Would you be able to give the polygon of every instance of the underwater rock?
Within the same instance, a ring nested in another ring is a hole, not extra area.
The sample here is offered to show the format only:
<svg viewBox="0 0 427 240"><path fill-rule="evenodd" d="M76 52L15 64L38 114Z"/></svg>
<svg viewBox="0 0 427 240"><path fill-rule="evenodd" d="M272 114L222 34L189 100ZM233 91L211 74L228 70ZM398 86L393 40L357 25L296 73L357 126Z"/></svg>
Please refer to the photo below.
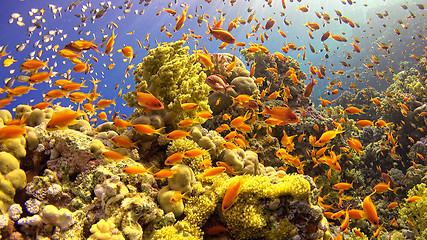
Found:
<svg viewBox="0 0 427 240"><path fill-rule="evenodd" d="M2 109L0 111L0 125L5 125L13 119L12 115L8 110Z"/></svg>
<svg viewBox="0 0 427 240"><path fill-rule="evenodd" d="M52 205L48 205L43 208L41 215L42 219L45 224L51 224L58 227L62 230L66 230L67 229L72 225L74 224L74 221L72 217L72 214L68 209L64 208L59 209Z"/></svg>
<svg viewBox="0 0 427 240"><path fill-rule="evenodd" d="M194 173L191 168L186 165L180 164L174 166L170 169L173 171L179 171L171 177L167 179L169 188L176 191L181 191L181 193L191 192L192 190L192 186L195 182L195 178Z"/></svg>

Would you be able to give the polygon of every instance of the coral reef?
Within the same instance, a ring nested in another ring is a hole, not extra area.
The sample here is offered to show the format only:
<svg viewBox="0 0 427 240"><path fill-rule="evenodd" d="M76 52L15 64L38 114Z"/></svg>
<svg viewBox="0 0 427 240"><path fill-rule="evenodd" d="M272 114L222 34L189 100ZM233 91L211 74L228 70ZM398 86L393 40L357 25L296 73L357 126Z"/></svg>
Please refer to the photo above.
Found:
<svg viewBox="0 0 427 240"><path fill-rule="evenodd" d="M19 161L12 155L6 152L0 152L0 211L5 214L7 210L14 202L14 198L16 191L25 188L26 182L26 176L24 171L19 168Z"/></svg>
<svg viewBox="0 0 427 240"><path fill-rule="evenodd" d="M178 41L162 45L149 51L147 56L143 59L142 63L138 64L133 73L136 84L135 88L140 92L149 91L161 101L165 107L163 118L168 124L177 123L182 120L188 118L195 118L197 114L193 111L186 111L181 108L180 104L189 102L198 103L198 111L210 111L207 101L207 96L210 88L204 83L206 75L202 70L201 65L197 63L194 55L189 55L189 46L182 47L185 41ZM136 100L136 89L124 96L128 106L133 107L140 107Z"/></svg>

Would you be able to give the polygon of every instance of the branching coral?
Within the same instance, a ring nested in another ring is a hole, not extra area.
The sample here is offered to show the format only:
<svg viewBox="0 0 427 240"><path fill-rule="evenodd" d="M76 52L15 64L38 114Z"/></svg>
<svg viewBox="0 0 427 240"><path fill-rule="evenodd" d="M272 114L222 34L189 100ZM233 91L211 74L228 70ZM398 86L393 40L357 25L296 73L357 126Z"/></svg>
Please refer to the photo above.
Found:
<svg viewBox="0 0 427 240"><path fill-rule="evenodd" d="M416 239L427 239L427 188L425 182L417 185L408 192L408 198L415 196L419 196L423 198L414 202L407 203L401 208L399 212L402 220L407 221L409 220L415 227L407 226L415 233Z"/></svg>
<svg viewBox="0 0 427 240"><path fill-rule="evenodd" d="M207 98L210 88L204 83L206 75L202 70L201 64L196 61L195 55L189 55L189 46L182 47L185 41L178 41L162 45L149 51L147 56L138 65L134 72L134 81L138 84L134 87L141 92L149 91L165 105L164 118L166 123L176 123L186 118L195 118L197 114L193 111L185 111L180 106L181 103L191 102L198 103L198 111L210 111L207 101ZM124 97L129 107L140 107L137 102L136 97L136 89L125 96ZM141 115L141 112L136 115Z"/></svg>

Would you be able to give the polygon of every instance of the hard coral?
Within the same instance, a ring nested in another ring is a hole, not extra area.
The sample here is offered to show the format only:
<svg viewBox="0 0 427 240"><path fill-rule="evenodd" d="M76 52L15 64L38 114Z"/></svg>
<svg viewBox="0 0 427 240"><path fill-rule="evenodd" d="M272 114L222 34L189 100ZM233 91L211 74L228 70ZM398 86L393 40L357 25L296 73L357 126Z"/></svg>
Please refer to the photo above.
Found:
<svg viewBox="0 0 427 240"><path fill-rule="evenodd" d="M198 111L210 111L207 101L207 97L210 89L204 82L207 75L202 70L201 64L197 63L194 55L189 55L189 46L182 47L185 41L178 41L162 45L149 51L147 56L138 65L134 72L134 81L138 84L134 87L141 92L149 91L164 104L165 108L163 114L166 123L172 124L187 118L192 118L196 117L196 111L186 111L180 107L181 103L191 102L198 103ZM129 107L142 107L137 104L136 96L136 89L125 96L124 97ZM142 115L141 112L136 115Z"/></svg>
<svg viewBox="0 0 427 240"><path fill-rule="evenodd" d="M24 188L26 184L26 176L24 171L19 168L19 161L12 155L6 152L0 152L0 212L5 213L11 204L12 205L14 202L14 198L16 190L19 190Z"/></svg>

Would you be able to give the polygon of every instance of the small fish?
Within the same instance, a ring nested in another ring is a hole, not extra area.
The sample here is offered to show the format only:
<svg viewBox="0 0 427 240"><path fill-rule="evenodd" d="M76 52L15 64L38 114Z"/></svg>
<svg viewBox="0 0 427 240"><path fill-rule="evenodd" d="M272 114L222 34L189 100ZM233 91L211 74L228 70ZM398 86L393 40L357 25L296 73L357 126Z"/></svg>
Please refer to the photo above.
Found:
<svg viewBox="0 0 427 240"><path fill-rule="evenodd" d="M158 172L152 175L156 179L163 179L172 177L179 172L176 170L167 169L163 169Z"/></svg>
<svg viewBox="0 0 427 240"><path fill-rule="evenodd" d="M46 126L46 130L50 131L53 130L59 130L68 129L68 125L72 125L77 123L76 119L83 114L78 108L76 112L70 109L64 109L64 110L57 112L54 113L49 121Z"/></svg>
<svg viewBox="0 0 427 240"><path fill-rule="evenodd" d="M405 201L408 203L410 203L423 199L423 197L419 196L413 196L409 198Z"/></svg>
<svg viewBox="0 0 427 240"><path fill-rule="evenodd" d="M210 34L216 38L216 39L220 39L222 41L230 44L234 44L236 41L234 37L227 31L223 29L220 28L216 29L212 29L209 24L209 23L206 19L202 19L207 23L208 29L209 30L205 33L208 34Z"/></svg>
<svg viewBox="0 0 427 240"><path fill-rule="evenodd" d="M353 187L353 183L349 183L341 182L342 183L338 183L332 186L333 189L336 190L347 190Z"/></svg>
<svg viewBox="0 0 427 240"><path fill-rule="evenodd" d="M115 151L103 151L101 155L106 158L108 159L117 161L122 160L126 158L127 158L127 156L123 156L123 155Z"/></svg>
<svg viewBox="0 0 427 240"><path fill-rule="evenodd" d="M183 194L181 194L181 191L175 191L173 195L170 197L170 201L171 203L175 203L183 200L182 199L182 198L186 198L189 199L189 197L185 195L189 192L187 192Z"/></svg>
<svg viewBox="0 0 427 240"><path fill-rule="evenodd" d="M110 141L114 144L119 147L126 147L124 148L136 147L135 143L131 141L132 140L125 136L117 136L110 139Z"/></svg>
<svg viewBox="0 0 427 240"><path fill-rule="evenodd" d="M198 149L190 149L192 150L188 150L184 152L184 157L188 158L192 157L196 157L206 154L208 154L208 150Z"/></svg>
<svg viewBox="0 0 427 240"><path fill-rule="evenodd" d="M180 105L182 109L187 110L193 110L197 109L199 105L196 103L181 103Z"/></svg>
<svg viewBox="0 0 427 240"><path fill-rule="evenodd" d="M157 129L155 129L155 127L151 125L139 124L134 124L133 126L132 124L132 129L141 134L151 135L155 134L162 135L164 135L160 132L164 127Z"/></svg>
<svg viewBox="0 0 427 240"><path fill-rule="evenodd" d="M371 197L376 191L374 191L374 192L365 197L362 204L362 207L366 217L373 225L377 226L379 223L379 221L375 205L373 203Z"/></svg>
<svg viewBox="0 0 427 240"><path fill-rule="evenodd" d="M345 109L344 112L348 114L364 114L364 112L362 111L363 110L356 107L349 107Z"/></svg>
<svg viewBox="0 0 427 240"><path fill-rule="evenodd" d="M143 93L138 91L137 94L137 100L139 104L140 105L147 108L147 111L156 110L160 110L164 108L164 106L153 94L149 93Z"/></svg>
<svg viewBox="0 0 427 240"><path fill-rule="evenodd" d="M151 169L155 166L153 166L148 169L144 168L146 167L140 166L129 166L131 167L127 167L122 170L124 173L131 174L142 174L147 173L145 172L151 173Z"/></svg>
<svg viewBox="0 0 427 240"><path fill-rule="evenodd" d="M230 184L224 196L222 203L222 211L226 211L227 210L232 206L236 199L239 193L240 188L244 183L245 182L242 177L239 181L235 182Z"/></svg>
<svg viewBox="0 0 427 240"><path fill-rule="evenodd" d="M167 138L165 139L171 140L175 140L187 137L187 136L190 137L190 136L189 132L181 130L175 130L171 132L165 136Z"/></svg>
<svg viewBox="0 0 427 240"><path fill-rule="evenodd" d="M3 142L10 139L22 137L22 136L26 136L27 131L25 126L11 125L9 126L4 126L0 128L0 142Z"/></svg>
<svg viewBox="0 0 427 240"><path fill-rule="evenodd" d="M166 159L164 163L166 164L164 165L174 165L181 161L184 157L184 153L182 152L179 152L175 153L171 155Z"/></svg>
<svg viewBox="0 0 427 240"><path fill-rule="evenodd" d="M226 170L226 168L224 167L216 167L214 168L206 169L202 175L204 177L209 177L217 175L225 172Z"/></svg>

